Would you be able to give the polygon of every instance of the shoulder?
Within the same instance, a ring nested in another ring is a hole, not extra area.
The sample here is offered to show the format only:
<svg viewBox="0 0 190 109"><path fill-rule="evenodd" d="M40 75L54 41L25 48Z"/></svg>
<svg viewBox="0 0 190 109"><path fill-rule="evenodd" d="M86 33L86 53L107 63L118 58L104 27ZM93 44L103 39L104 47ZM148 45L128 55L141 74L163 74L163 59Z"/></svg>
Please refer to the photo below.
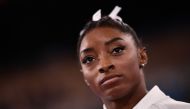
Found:
<svg viewBox="0 0 190 109"><path fill-rule="evenodd" d="M166 99L157 103L153 104L151 107L151 109L190 109L190 103L183 102L181 101L177 101L169 97L167 98L169 99Z"/></svg>
<svg viewBox="0 0 190 109"><path fill-rule="evenodd" d="M137 104L133 109L190 109L190 103L183 102L181 101L177 101L171 98L171 97L166 95L165 93L160 90L158 86L154 86Z"/></svg>

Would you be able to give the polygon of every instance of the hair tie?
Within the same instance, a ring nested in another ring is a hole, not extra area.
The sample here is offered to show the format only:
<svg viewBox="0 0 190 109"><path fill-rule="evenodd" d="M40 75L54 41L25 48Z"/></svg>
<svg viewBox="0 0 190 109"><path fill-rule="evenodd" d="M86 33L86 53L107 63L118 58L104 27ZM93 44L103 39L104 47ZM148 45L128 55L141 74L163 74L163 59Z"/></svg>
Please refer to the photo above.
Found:
<svg viewBox="0 0 190 109"><path fill-rule="evenodd" d="M121 7L117 6L115 6L115 7L112 11L108 16L113 19L116 19L122 21L121 17L118 16L119 11L120 13ZM97 21L101 19L101 9L100 9L95 13L94 13L92 17L92 21Z"/></svg>

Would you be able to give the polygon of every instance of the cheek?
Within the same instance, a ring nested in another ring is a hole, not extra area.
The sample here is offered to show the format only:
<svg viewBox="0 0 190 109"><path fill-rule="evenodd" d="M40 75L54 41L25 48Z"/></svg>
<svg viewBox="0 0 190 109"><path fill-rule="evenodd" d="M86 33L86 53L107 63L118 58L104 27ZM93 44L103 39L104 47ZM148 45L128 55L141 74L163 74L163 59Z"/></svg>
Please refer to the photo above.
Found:
<svg viewBox="0 0 190 109"><path fill-rule="evenodd" d="M131 79L135 78L139 75L140 75L139 63L138 58L134 53L133 55L129 56L122 57L120 60L120 61L117 62L117 66L118 70L125 74L127 78Z"/></svg>
<svg viewBox="0 0 190 109"><path fill-rule="evenodd" d="M82 67L83 72L83 76L85 80L86 80L90 83L92 83L93 79L94 79L94 75L93 72L85 67Z"/></svg>
<svg viewBox="0 0 190 109"><path fill-rule="evenodd" d="M95 84L97 76L98 76L98 73L96 69L96 64L91 64L93 65L82 65L82 67L84 79L88 80L89 83L94 84Z"/></svg>
<svg viewBox="0 0 190 109"><path fill-rule="evenodd" d="M86 79L89 84L89 87L96 93L97 93L99 89L98 86L97 77L98 79L98 73L97 73L93 70L83 69L83 74L85 81Z"/></svg>

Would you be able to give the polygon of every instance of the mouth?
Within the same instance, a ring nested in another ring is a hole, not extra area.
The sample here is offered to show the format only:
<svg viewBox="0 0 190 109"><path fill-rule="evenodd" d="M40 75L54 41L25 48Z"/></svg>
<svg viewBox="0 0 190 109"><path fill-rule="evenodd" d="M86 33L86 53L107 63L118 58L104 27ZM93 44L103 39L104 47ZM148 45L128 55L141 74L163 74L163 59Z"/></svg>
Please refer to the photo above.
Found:
<svg viewBox="0 0 190 109"><path fill-rule="evenodd" d="M115 83L121 79L122 75L109 75L111 76L106 76L99 82L100 84L100 86L110 85Z"/></svg>

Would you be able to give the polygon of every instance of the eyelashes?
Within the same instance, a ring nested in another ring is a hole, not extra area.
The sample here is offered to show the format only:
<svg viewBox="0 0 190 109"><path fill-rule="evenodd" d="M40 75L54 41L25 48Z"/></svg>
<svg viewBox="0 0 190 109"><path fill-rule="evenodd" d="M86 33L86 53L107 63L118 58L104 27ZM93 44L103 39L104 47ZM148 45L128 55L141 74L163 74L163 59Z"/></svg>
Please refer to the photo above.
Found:
<svg viewBox="0 0 190 109"><path fill-rule="evenodd" d="M88 64L95 60L96 59L92 56L85 56L83 60L82 61L83 64Z"/></svg>
<svg viewBox="0 0 190 109"><path fill-rule="evenodd" d="M110 56L117 56L122 55L123 52L126 48L126 46L116 46L118 47L113 47L110 51L112 52L108 52L112 55ZM82 64L89 64L96 60L96 57L92 55L89 55L85 56L82 60Z"/></svg>
<svg viewBox="0 0 190 109"><path fill-rule="evenodd" d="M123 51L123 49L124 51L126 47L124 46L119 46L114 48L113 48L111 52L113 55L118 55L122 53Z"/></svg>

